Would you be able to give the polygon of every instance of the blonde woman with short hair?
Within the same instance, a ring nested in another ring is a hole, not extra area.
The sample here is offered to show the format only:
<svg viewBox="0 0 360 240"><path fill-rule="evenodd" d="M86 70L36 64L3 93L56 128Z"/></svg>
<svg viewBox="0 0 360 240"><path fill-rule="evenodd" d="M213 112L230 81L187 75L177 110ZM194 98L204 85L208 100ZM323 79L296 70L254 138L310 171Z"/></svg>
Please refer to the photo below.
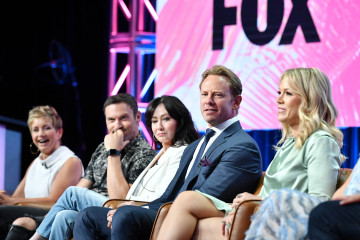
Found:
<svg viewBox="0 0 360 240"><path fill-rule="evenodd" d="M31 134L32 140L30 147L30 151L37 156L32 162L28 168L25 175L11 196L0 192L0 205L11 205L9 206L0 206L0 239L4 239L10 225L14 220L25 216L34 218L36 224L37 216L44 216L49 210L32 207L12 206L19 202L55 203L68 186L76 185L82 176L84 171L81 160L67 147L62 145L63 125L62 120L54 107L46 105L35 107L29 111L27 123ZM31 236L33 232L17 225L11 225L14 232L18 232L24 237ZM35 226L27 226L25 227L34 228ZM11 239L19 239L19 235L17 237Z"/></svg>

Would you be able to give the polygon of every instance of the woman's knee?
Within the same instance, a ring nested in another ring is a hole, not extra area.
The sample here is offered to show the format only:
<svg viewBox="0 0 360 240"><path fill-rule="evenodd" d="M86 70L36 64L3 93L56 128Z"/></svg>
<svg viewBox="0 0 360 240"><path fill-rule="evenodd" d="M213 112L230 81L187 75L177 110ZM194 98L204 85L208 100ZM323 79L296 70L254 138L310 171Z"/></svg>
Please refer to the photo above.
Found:
<svg viewBox="0 0 360 240"><path fill-rule="evenodd" d="M185 191L181 193L180 193L175 200L171 208L171 209L174 208L188 213L192 213L197 210L201 208L202 207L198 205L204 205L201 203L204 203L203 199L206 198L206 197L199 193L194 191Z"/></svg>
<svg viewBox="0 0 360 240"><path fill-rule="evenodd" d="M36 223L32 218L28 217L22 217L17 219L13 222L13 226L14 225L20 226L32 231L35 230L36 230Z"/></svg>
<svg viewBox="0 0 360 240"><path fill-rule="evenodd" d="M185 192L181 192L176 198L174 202L175 203L187 203L195 201L202 196L202 195L197 192L193 191L183 191Z"/></svg>

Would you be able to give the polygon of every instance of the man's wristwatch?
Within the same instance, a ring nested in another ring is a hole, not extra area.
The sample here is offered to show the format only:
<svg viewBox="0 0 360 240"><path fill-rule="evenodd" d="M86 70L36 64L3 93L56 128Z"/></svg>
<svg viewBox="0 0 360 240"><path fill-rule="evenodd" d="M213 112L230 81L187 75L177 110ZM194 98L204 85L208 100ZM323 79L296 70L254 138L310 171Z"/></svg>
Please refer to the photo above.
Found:
<svg viewBox="0 0 360 240"><path fill-rule="evenodd" d="M120 156L121 154L121 152L119 150L115 149L109 149L106 154L107 158L109 156L115 155Z"/></svg>

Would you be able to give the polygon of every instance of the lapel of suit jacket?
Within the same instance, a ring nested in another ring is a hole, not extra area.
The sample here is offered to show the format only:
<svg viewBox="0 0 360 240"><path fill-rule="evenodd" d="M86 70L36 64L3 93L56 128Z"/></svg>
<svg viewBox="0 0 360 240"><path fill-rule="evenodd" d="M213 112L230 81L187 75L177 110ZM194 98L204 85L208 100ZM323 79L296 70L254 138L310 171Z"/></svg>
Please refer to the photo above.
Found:
<svg viewBox="0 0 360 240"><path fill-rule="evenodd" d="M129 190L127 194L126 198L130 198L136 189L141 180L148 171L158 159L162 153L163 151L163 149L162 148L159 152L148 165L141 173L136 179L135 181Z"/></svg>
<svg viewBox="0 0 360 240"><path fill-rule="evenodd" d="M164 194L157 200L153 202L162 202L173 201L178 192L179 189L183 186L185 178L186 173L189 165L191 161L196 148L200 141L200 139L194 142L188 146L185 150L181 159L179 167L174 177L170 183Z"/></svg>
<svg viewBox="0 0 360 240"><path fill-rule="evenodd" d="M218 147L226 142L226 138L227 138L232 135L242 127L238 121L232 124L221 133L207 150L204 155L205 156L207 157L210 162L213 162L214 158L212 161L211 157L211 153L218 148ZM194 166L195 165L191 166L194 167L198 168L196 170L198 171L193 171L191 175L188 176L184 184L185 185L187 186L195 177L197 177L202 167L203 166Z"/></svg>
<svg viewBox="0 0 360 240"><path fill-rule="evenodd" d="M147 172L147 181L143 180L143 186L146 186L149 180L151 180L152 176L154 176L160 170L161 170L163 165L168 162L171 157L167 155L171 155L174 150L173 148L170 148L160 156L156 164L158 165L156 169L156 171L152 171L151 176L149 172ZM153 167L155 164L154 162L150 167L149 165L149 169ZM161 184L160 182L159 184Z"/></svg>
<svg viewBox="0 0 360 240"><path fill-rule="evenodd" d="M211 162L211 159L209 159L212 152L219 146L225 142L226 142L226 138L230 137L232 135L242 127L238 121L232 124L222 132L209 148L207 150L204 155L205 157L206 155Z"/></svg>

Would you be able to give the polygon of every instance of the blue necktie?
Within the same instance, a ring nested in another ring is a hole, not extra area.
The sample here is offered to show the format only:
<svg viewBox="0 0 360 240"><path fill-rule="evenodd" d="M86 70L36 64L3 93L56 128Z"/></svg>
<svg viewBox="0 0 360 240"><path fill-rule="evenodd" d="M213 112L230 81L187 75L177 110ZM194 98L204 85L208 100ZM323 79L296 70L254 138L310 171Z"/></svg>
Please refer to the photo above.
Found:
<svg viewBox="0 0 360 240"><path fill-rule="evenodd" d="M205 138L202 144L195 160L191 171L193 170L195 166L199 166L201 158L204 153L204 151L209 140L215 133L215 131L211 129L207 129L205 134Z"/></svg>
<svg viewBox="0 0 360 240"><path fill-rule="evenodd" d="M188 175L185 180L184 184L183 185L180 189L178 193L179 193L186 190L191 189L194 185L196 181L197 177L193 178L192 177L193 174L197 174L198 169L201 158L201 157L203 154L206 146L209 140L215 133L215 131L211 129L206 129L205 137L203 142L201 146L194 162ZM186 171L185 171L183 176L185 177L186 175L185 176Z"/></svg>
<svg viewBox="0 0 360 240"><path fill-rule="evenodd" d="M215 131L211 129L207 129L206 131L205 138L202 144L194 162L190 171L187 177L187 179L182 187L179 192L190 189L194 186L195 182L196 182L197 176L194 178L192 178L192 175L196 173L197 175L198 168L200 165L201 158L203 154L207 144L209 140L215 133Z"/></svg>

